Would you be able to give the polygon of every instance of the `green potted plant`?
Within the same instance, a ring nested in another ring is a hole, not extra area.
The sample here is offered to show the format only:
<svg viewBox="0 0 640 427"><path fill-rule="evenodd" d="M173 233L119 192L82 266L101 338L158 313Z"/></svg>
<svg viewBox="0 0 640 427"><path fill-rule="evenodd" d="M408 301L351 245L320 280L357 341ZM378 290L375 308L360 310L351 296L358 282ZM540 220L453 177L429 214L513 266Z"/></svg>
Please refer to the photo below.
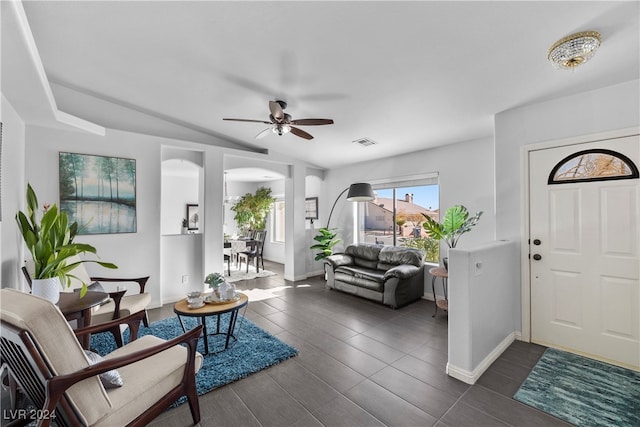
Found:
<svg viewBox="0 0 640 427"><path fill-rule="evenodd" d="M220 297L220 287L225 281L224 275L217 273L211 273L206 276L204 282L206 284L208 284L209 288L213 290L214 294L218 297Z"/></svg>
<svg viewBox="0 0 640 427"><path fill-rule="evenodd" d="M341 240L336 238L337 234L331 231L335 229L320 228L317 235L313 238L317 243L311 246L310 249L320 251L316 255L314 259L317 261L321 260L333 254L333 247Z"/></svg>
<svg viewBox="0 0 640 427"><path fill-rule="evenodd" d="M423 213L426 220L423 224L423 226L431 238L444 241L450 248L455 248L460 237L471 230L478 222L483 212L479 211L475 215L471 217L466 207L462 205L456 205L447 210L441 223L436 222L434 219ZM445 267L446 269L448 258L444 258Z"/></svg>
<svg viewBox="0 0 640 427"><path fill-rule="evenodd" d="M275 200L271 195L271 188L259 187L254 194L248 193L241 197L231 208L235 213L234 218L242 234L246 235L251 230L260 230L265 229L266 218L271 209L271 206Z"/></svg>
<svg viewBox="0 0 640 427"><path fill-rule="evenodd" d="M104 267L114 269L118 267L114 264L95 260L84 260L72 257L86 253L96 254L96 249L88 244L74 242L78 229L77 221L69 224L66 212L59 211L56 205L44 205L42 217L38 221L38 199L33 189L28 183L26 195L27 209L26 213L19 211L16 215L16 220L21 234L34 262L34 273L32 279L32 294L48 297L55 303L58 298L61 286L70 286L71 278L80 279L74 275L72 271L78 264L86 262L95 262ZM87 292L87 284L83 282L81 297Z"/></svg>

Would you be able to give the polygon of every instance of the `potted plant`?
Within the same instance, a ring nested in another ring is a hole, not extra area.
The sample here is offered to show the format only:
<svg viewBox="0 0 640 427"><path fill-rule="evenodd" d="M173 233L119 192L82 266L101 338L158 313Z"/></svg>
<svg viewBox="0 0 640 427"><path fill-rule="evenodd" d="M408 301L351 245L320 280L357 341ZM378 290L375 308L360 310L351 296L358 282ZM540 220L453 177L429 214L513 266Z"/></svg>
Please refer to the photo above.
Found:
<svg viewBox="0 0 640 427"><path fill-rule="evenodd" d="M465 233L469 232L473 226L477 224L483 212L479 211L474 216L470 217L467 208L462 205L456 205L447 210L441 224L437 222L434 219L423 213L426 220L423 224L423 226L431 238L438 240L442 240L451 248L455 248L460 237ZM446 269L448 258L443 258Z"/></svg>
<svg viewBox="0 0 640 427"><path fill-rule="evenodd" d="M45 205L41 219L37 219L38 203L36 195L32 187L28 183L26 196L27 213L20 211L15 215L18 227L34 262L34 273L32 279L32 294L47 297L55 303L58 299L61 286L70 286L71 278L80 279L72 274L73 269L79 264L85 262L95 262L104 267L114 269L118 267L114 264L95 260L81 260L73 257L86 253L96 254L96 249L88 244L74 242L78 229L77 221L69 224L66 212L59 211L56 205ZM87 284L83 282L81 297L87 292Z"/></svg>
<svg viewBox="0 0 640 427"><path fill-rule="evenodd" d="M209 288L213 289L214 293L218 294L219 296L219 289L221 285L225 282L225 278L222 274L215 272L217 273L211 273L207 275L204 281L205 284L208 284Z"/></svg>
<svg viewBox="0 0 640 427"><path fill-rule="evenodd" d="M185 218L183 218L182 223L181 233L183 234L187 234L188 232L188 220Z"/></svg>
<svg viewBox="0 0 640 427"><path fill-rule="evenodd" d="M271 195L271 188L259 187L254 194L248 193L241 197L231 208L235 213L234 219L240 229L242 234L246 235L251 230L261 230L265 228L266 218L271 209L271 206L275 200Z"/></svg>
<svg viewBox="0 0 640 427"><path fill-rule="evenodd" d="M337 234L331 231L335 229L320 228L317 235L313 238L317 243L311 246L310 249L320 251L316 255L314 259L317 261L321 260L333 254L333 247L341 240L336 238Z"/></svg>

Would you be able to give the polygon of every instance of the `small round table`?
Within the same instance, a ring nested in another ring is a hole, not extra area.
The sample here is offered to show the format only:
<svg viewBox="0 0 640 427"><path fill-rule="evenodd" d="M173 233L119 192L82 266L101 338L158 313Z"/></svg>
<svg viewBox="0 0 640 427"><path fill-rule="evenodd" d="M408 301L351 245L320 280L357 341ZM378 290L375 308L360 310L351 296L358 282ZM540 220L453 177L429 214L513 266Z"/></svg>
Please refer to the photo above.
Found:
<svg viewBox="0 0 640 427"><path fill-rule="evenodd" d="M432 277L432 291L434 296L435 308L435 314L431 317L435 317L437 314L438 307L446 311L448 310L448 301L447 290L448 272L445 268L441 267L434 267L429 269L429 273ZM435 282L438 277L442 279L444 296L444 299L438 300L436 296L435 289Z"/></svg>
<svg viewBox="0 0 640 427"><path fill-rule="evenodd" d="M87 293L81 298L79 292L61 292L59 300L57 304L58 307L65 317L67 321L76 320L78 329L85 327L90 326L91 322L92 308L107 301L109 297L109 293L92 291ZM84 349L89 349L90 334L85 334L79 341Z"/></svg>
<svg viewBox="0 0 640 427"><path fill-rule="evenodd" d="M200 321L203 326L203 334L205 354L209 354L209 350L208 335L226 335L224 350L228 349L231 337L237 341L234 331L238 314L240 309L248 305L248 296L242 293L237 293L239 297L237 300L228 302L221 302L205 303L204 306L195 309L189 308L186 298L175 303L174 309L184 332L186 330L182 320L182 316L200 318ZM206 318L210 316L217 316L216 332L209 334L207 331ZM220 316L226 313L230 313L229 318L229 324L226 332L220 332Z"/></svg>

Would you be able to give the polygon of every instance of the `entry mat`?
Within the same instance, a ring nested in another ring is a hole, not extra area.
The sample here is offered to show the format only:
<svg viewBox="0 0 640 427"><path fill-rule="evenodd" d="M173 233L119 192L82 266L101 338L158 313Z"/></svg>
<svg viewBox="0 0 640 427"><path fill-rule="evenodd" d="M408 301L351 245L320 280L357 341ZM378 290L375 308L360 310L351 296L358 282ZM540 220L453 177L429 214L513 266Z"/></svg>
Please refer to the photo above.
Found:
<svg viewBox="0 0 640 427"><path fill-rule="evenodd" d="M609 426L614 427L631 426L636 427L640 426L640 373L556 349L548 348L514 396L514 399L578 426Z"/></svg>

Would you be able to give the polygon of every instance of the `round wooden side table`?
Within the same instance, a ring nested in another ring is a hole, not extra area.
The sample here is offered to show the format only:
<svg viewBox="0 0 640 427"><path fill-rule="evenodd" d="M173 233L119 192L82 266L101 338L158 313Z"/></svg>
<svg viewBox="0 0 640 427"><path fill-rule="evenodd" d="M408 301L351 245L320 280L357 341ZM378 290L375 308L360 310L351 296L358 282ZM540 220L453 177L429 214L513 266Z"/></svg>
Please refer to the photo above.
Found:
<svg viewBox="0 0 640 427"><path fill-rule="evenodd" d="M231 339L236 340L234 333L236 322L240 309L247 306L248 302L248 296L242 293L238 293L238 299L227 302L206 303L202 307L193 309L188 306L186 298L174 304L174 312L177 316L184 331L186 330L181 317L194 317L199 318L203 328L203 334L205 354L209 354L209 348L208 335L225 335L225 345L224 350L228 349L229 345ZM207 327L206 318L212 316L217 316L216 331L212 333L207 332ZM227 330L221 332L220 325L221 315L225 313L229 313L229 322Z"/></svg>
<svg viewBox="0 0 640 427"><path fill-rule="evenodd" d="M437 314L438 307L445 311L448 311L448 292L447 288L448 284L448 272L445 268L441 267L434 267L429 269L429 273L432 277L432 291L434 296L435 308L435 314L431 317L435 317ZM435 284L436 278L441 278L443 285L444 299L437 299L435 291Z"/></svg>

